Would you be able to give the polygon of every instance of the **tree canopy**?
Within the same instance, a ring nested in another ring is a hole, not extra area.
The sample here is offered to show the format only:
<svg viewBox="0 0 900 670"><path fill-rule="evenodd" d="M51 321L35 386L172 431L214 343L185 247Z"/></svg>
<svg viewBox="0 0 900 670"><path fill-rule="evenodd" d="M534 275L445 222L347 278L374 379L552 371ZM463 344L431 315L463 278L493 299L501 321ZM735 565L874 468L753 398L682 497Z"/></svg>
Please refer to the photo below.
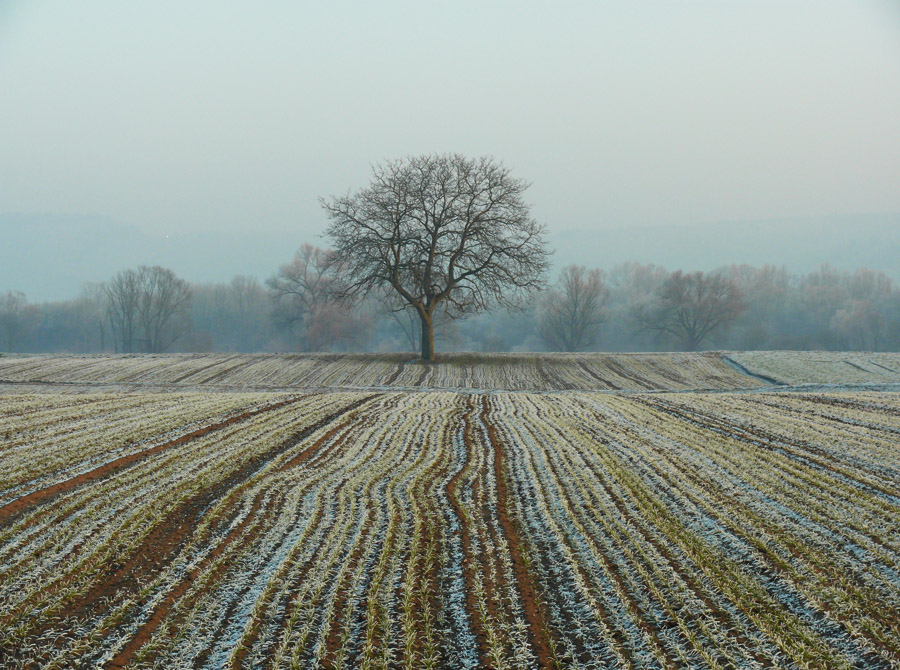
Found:
<svg viewBox="0 0 900 670"><path fill-rule="evenodd" d="M115 338L117 351L120 344L123 352L128 353L134 352L136 348L151 353L163 352L177 340L181 330L175 327L175 318L185 315L190 304L191 292L189 284L175 275L171 270L158 266L149 267L141 265L136 270L130 269L119 272L104 285L107 313Z"/></svg>
<svg viewBox="0 0 900 670"><path fill-rule="evenodd" d="M571 352L587 350L595 346L599 335L599 330L605 319L604 306L609 297L609 291L604 282L604 274L598 269L589 270L584 266L568 265L561 272L556 286L545 295L539 326L539 334L544 343L553 350Z"/></svg>
<svg viewBox="0 0 900 670"><path fill-rule="evenodd" d="M522 200L529 183L513 177L508 169L490 157L473 159L456 154L410 157L375 166L369 186L353 193L321 201L331 221L326 233L334 247L333 261L340 265L346 278L345 295L353 296L389 286L396 294L400 309L409 304L417 313L422 324L421 347L422 359L431 360L434 356L434 312L440 307L450 318L480 311L492 305L518 306L524 296L542 287L550 253L545 238L545 228L531 217L529 206Z"/></svg>
<svg viewBox="0 0 900 670"><path fill-rule="evenodd" d="M699 271L686 273L679 270L669 275L657 291L652 302L648 304L637 304L634 315L640 328L654 331L674 337L686 351L695 351L710 334L732 322L746 310L744 296L735 281L719 273L705 274Z"/></svg>

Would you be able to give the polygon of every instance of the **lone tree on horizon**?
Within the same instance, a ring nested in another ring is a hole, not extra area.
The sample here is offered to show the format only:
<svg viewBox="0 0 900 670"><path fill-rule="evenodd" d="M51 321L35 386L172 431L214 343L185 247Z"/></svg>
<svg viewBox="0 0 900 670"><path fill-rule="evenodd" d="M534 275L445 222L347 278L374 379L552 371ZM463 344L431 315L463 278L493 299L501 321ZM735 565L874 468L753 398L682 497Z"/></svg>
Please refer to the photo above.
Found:
<svg viewBox="0 0 900 670"><path fill-rule="evenodd" d="M473 160L457 154L432 154L391 161L373 167L370 185L350 195L320 200L331 221L326 233L334 247L333 261L339 265L347 282L342 294L351 297L387 287L397 295L399 305L413 307L421 322L421 359L434 360L434 314L439 308L452 318L482 311L493 305L516 307L526 295L543 287L543 278L550 262L544 227L534 220L522 197L529 183L512 177L508 169L488 156Z"/></svg>

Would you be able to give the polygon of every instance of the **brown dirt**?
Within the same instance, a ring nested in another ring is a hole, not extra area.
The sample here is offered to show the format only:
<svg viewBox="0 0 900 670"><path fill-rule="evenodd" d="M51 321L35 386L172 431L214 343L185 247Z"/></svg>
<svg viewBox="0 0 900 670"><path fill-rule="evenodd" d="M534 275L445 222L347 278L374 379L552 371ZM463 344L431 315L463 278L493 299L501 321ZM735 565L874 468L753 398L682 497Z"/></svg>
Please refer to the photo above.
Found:
<svg viewBox="0 0 900 670"><path fill-rule="evenodd" d="M282 627L292 606L296 601L296 591L299 584L303 582L312 567L312 562L302 568L295 576L291 577L291 587L287 592L294 592L285 603L279 623ZM230 667L234 670L240 668L243 661L258 638L259 630L258 625L253 625L243 647L238 650ZM327 527L319 544L325 541L338 519L333 519ZM321 509L318 514L309 522L311 527L318 526L325 511ZM347 481L343 481L337 488L334 495L338 495Z"/></svg>
<svg viewBox="0 0 900 670"><path fill-rule="evenodd" d="M40 505L50 502L76 488L116 474L144 459L155 454L177 446L239 422L249 419L265 412L272 411L296 402L302 398L296 397L237 414L222 421L211 424L154 447L118 458L72 478L49 487L32 492L0 507L0 528L8 526L29 511Z"/></svg>
<svg viewBox="0 0 900 670"><path fill-rule="evenodd" d="M196 578L229 547L232 542L242 534L249 524L254 520L265 492L260 492L253 501L251 508L243 521L228 533L212 551L171 590L157 607L149 618L126 645L111 661L106 664L105 668L123 668L131 662L134 656L149 639L178 601L189 589Z"/></svg>
<svg viewBox="0 0 900 670"><path fill-rule="evenodd" d="M345 579L340 585L335 595L335 615L331 620L326 638L325 653L321 663L325 669L336 668L335 657L342 644L342 635L344 624L352 616L353 612L347 610L347 604L351 590L354 584ZM372 529L375 515L372 510L368 509L360 531L356 546L345 560L345 576L352 575L368 547L367 540Z"/></svg>
<svg viewBox="0 0 900 670"><path fill-rule="evenodd" d="M527 568L522 545L517 525L511 518L508 503L509 494L507 486L502 443L497 437L495 427L488 421L489 409L488 396L482 396L482 406L481 419L486 428L489 438L494 450L494 465L496 476L498 500L498 516L509 546L513 562L515 576L529 630L529 637L540 668L554 668L546 619L540 606L533 580Z"/></svg>
<svg viewBox="0 0 900 670"><path fill-rule="evenodd" d="M451 478L447 483L445 491L448 499L459 524L464 563L463 568L464 578L466 585L466 610L473 627L473 632L478 643L479 651L479 662L481 666L487 668L491 667L487 658L487 646L485 634L480 624L475 596L473 566L476 560L472 558L471 539L465 520L462 507L457 499L457 492L461 478L469 468L470 454L474 446L470 431L465 431L465 442L467 451L465 463ZM467 402L468 409L464 416L464 421L468 423L468 418L475 410L472 400L468 397Z"/></svg>
<svg viewBox="0 0 900 670"><path fill-rule="evenodd" d="M381 385L386 386L391 386L396 380L405 368L406 364L405 362L399 362L397 368L389 378L384 381Z"/></svg>
<svg viewBox="0 0 900 670"><path fill-rule="evenodd" d="M355 401L300 430L278 445L250 459L247 463L213 486L199 491L183 503L158 524L128 556L119 557L117 562L111 565L102 580L92 585L88 591L75 602L67 604L65 618L72 619L99 614L109 601L125 594L136 593L143 584L151 580L173 561L192 535L201 516L217 499L251 478L270 461L309 435L376 396L372 395ZM162 616L150 619L129 644L129 658L148 641L152 633L162 620ZM300 400L295 398L241 414L214 426L218 428ZM211 432L212 427L207 427L150 450L133 455L139 458L151 451ZM160 606L166 613L174 603L166 600ZM51 624L42 626L38 633L50 628ZM91 481L102 475L98 475L85 481ZM122 468L132 464L131 459Z"/></svg>
<svg viewBox="0 0 900 670"><path fill-rule="evenodd" d="M424 585L417 599L422 609L415 621L417 640L423 640L425 637L422 613L426 608L434 621L441 612L440 592L440 560L438 556L430 565L426 563L427 548L431 542L442 544L443 519L433 497L426 494L422 496L424 529L418 541L419 560L414 567ZM447 474L447 463L441 459L435 459L419 477L427 483L441 480ZM409 667L415 659L407 659L405 645L398 645L397 654L391 667ZM393 592L395 604L403 601L405 589L412 588L412 584L416 583L414 578L409 584L398 583ZM411 551L409 548L404 548L398 560L399 565L407 565ZM442 444L450 444L450 437L446 433ZM417 492L411 491L410 495L415 496Z"/></svg>
<svg viewBox="0 0 900 670"><path fill-rule="evenodd" d="M305 449L278 469L281 473L318 454L323 445L333 440L335 436L351 424L353 420L348 420L331 429L311 446ZM240 667L253 644L258 639L259 627L255 623L248 637L245 641L244 646L238 650L230 667L235 670ZM291 579L292 584L297 584L303 581L311 568L309 564ZM294 598L287 600L279 625L283 624ZM323 513L321 510L316 518L310 521L311 528L317 526ZM334 443L322 454L323 458L341 445ZM347 483L344 479L334 493L335 497ZM366 397L360 404L377 396L377 394ZM329 526L329 530L336 522L335 518ZM327 533L322 537L327 537Z"/></svg>
<svg viewBox="0 0 900 670"><path fill-rule="evenodd" d="M499 556L482 551L478 557L478 569L481 574L486 598L491 615L499 621L505 618L507 622L515 617L505 596L509 589L503 562ZM473 503L477 505L479 516L485 520L486 542L489 538L496 548L502 545L506 542L506 537L494 514L494 509L490 504L490 484L488 478L488 469L472 482ZM504 652L511 655L515 653L512 640L508 640L504 646ZM465 415L466 435L474 430L471 424L470 415ZM473 438L473 442L481 442ZM515 592L515 586L511 589Z"/></svg>
<svg viewBox="0 0 900 670"><path fill-rule="evenodd" d="M242 468L208 491L199 493L184 504L151 532L134 555L146 565L124 566L115 576L127 575L126 569L130 567L135 574L155 574L174 557L187 540L199 518L197 512L204 510L223 492L231 489L247 480L273 459L324 426L375 397L371 395L355 401L323 418L314 424L301 429L277 446L257 456ZM123 651L118 665L110 664L110 668L123 667L148 640L178 599L187 591L194 576L188 575L163 602ZM224 550L250 521L251 514L247 519L222 542L213 553L212 560ZM117 584L95 586L91 593L98 591L102 594L118 591ZM162 560L158 560L157 548L162 537L166 538L166 557ZM309 447L295 461L306 459L314 453ZM259 497L254 503L254 513L259 501ZM323 441L319 440L316 444L321 445Z"/></svg>
<svg viewBox="0 0 900 670"><path fill-rule="evenodd" d="M174 379L170 379L168 383L177 384L191 377L192 377L219 365L223 365L233 360L236 356L232 355L221 359L214 359L213 361L195 368L191 369Z"/></svg>
<svg viewBox="0 0 900 670"><path fill-rule="evenodd" d="M441 590L439 584L440 559L437 555L429 563L427 557L427 550L432 543L440 544L443 538L441 534L443 525L438 512L433 504L433 499L426 502L428 507L427 526L422 535L419 546L422 563L422 581L426 586L425 594L419 596L419 602L424 612L427 608L433 622L441 612ZM425 627L424 614L417 618L419 638L425 640Z"/></svg>
<svg viewBox="0 0 900 670"><path fill-rule="evenodd" d="M299 453L294 457L279 467L279 471L283 472L293 468L305 461L318 452L322 446L332 440L336 434L347 428L350 421L344 421L331 429L314 443ZM370 399L375 396L369 396Z"/></svg>
<svg viewBox="0 0 900 670"><path fill-rule="evenodd" d="M582 360L578 360L577 363L580 368L589 376L602 385L602 389L607 390L617 390L619 387L596 373Z"/></svg>

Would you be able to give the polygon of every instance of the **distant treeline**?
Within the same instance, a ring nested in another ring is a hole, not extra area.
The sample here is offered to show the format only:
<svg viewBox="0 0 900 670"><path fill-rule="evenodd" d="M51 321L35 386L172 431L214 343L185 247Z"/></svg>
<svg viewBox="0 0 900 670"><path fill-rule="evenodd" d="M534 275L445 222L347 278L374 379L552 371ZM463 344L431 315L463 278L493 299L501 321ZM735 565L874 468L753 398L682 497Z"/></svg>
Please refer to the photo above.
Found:
<svg viewBox="0 0 900 670"><path fill-rule="evenodd" d="M848 273L825 266L807 275L793 275L784 267L727 266L712 273L671 271L658 266L629 263L606 270L566 266L555 282L518 313L498 309L457 321L438 315L434 336L441 351L610 351L806 349L900 351L900 288L884 273L863 268ZM333 298L335 284L341 281L328 261L328 252L306 244L264 284L254 277L237 276L227 283L189 284L165 268L144 266L121 272L102 284L84 285L77 299L31 304L23 293L11 289L0 294L0 350L11 352L129 353L148 352L365 351L417 351L419 344L418 317L398 307L388 295L350 304Z"/></svg>

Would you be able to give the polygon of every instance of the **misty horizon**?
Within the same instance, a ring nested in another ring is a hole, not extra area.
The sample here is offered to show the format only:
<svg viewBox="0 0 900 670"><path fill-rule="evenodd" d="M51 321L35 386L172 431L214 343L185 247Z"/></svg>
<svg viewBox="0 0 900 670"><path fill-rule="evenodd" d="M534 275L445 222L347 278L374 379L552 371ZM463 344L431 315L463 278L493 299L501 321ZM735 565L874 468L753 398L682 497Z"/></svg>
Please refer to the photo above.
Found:
<svg viewBox="0 0 900 670"><path fill-rule="evenodd" d="M462 0L444 1L0 0L0 667L5 668L598 668L731 668L900 669L900 483L900 0Z"/></svg>
<svg viewBox="0 0 900 670"><path fill-rule="evenodd" d="M640 5L470 3L420 6L396 0L365 8L339 2L319 7L274 3L132 3L126 8L110 0L71 2L5 2L0 10L0 78L5 94L0 116L4 134L0 165L0 212L94 216L157 235L191 232L296 231L298 241L314 238L324 226L318 198L361 188L374 164L402 156L457 151L470 156L492 155L532 184L527 195L535 217L553 231L708 225L723 221L765 221L900 212L900 87L900 11L889 2L772 1L726 6L709 1L676 6L658 0Z"/></svg>
<svg viewBox="0 0 900 670"><path fill-rule="evenodd" d="M139 265L163 265L194 284L225 282L235 275L250 275L264 282L304 243L327 246L321 235L303 238L295 231L259 228L252 231L188 231L167 233L149 231L101 217L83 216L0 214L0 236L9 243L0 246L0 265L6 285L0 289L21 291L33 302L71 299L77 296L83 284L103 282L120 270ZM807 234L809 219L722 223L688 226L638 226L593 230L586 227L550 230L550 242L553 249L551 280L564 265L575 264L608 270L625 262L650 263L671 269L711 271L728 265L783 265L791 272L805 274L825 265L849 271L865 267L882 272L900 283L900 213L816 219L816 236Z"/></svg>
<svg viewBox="0 0 900 670"><path fill-rule="evenodd" d="M48 324L84 290L141 265L167 268L202 294L240 274L266 283L306 242L325 248L328 217L320 202L365 188L376 165L414 155L489 157L528 185L522 202L547 232L550 283L570 264L609 271L628 262L687 273L740 266L785 268L800 285L823 265L833 268L839 284L861 269L900 283L900 87L889 85L900 80L900 10L883 0L846 3L835 0L770 0L730 6L708 0L675 5L659 0L633 4L470 2L424 5L395 0L364 8L344 1L313 7L291 3L133 2L40 0L7 2L0 9L0 79L6 95L0 114L0 296L44 306ZM837 347L834 326L861 306L833 303L834 320L803 341ZM877 304L885 324L893 323L892 299ZM780 331L768 341L791 347L796 340Z"/></svg>

